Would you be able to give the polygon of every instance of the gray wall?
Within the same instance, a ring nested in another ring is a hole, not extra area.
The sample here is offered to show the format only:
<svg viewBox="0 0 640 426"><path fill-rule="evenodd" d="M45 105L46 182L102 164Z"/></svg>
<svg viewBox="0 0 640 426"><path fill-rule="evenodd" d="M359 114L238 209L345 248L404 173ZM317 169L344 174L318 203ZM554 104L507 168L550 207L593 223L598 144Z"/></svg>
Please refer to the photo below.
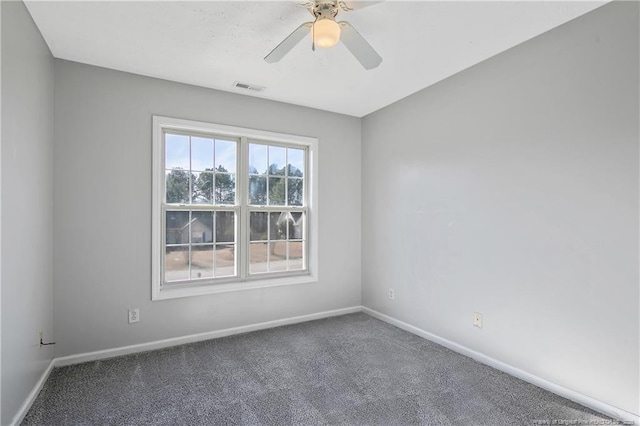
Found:
<svg viewBox="0 0 640 426"><path fill-rule="evenodd" d="M88 66L60 60L55 60L54 244L54 326L57 356L93 351L359 305L361 296L360 224L361 150L360 120L356 118ZM287 286L151 302L151 121L154 114L299 135L319 137L319 283ZM127 324L127 310L139 306L141 322L133 325Z"/></svg>
<svg viewBox="0 0 640 426"><path fill-rule="evenodd" d="M617 2L605 6L364 118L362 127L363 211L363 304L371 308L543 378L631 412L638 413L639 344L638 233L639 203L638 2ZM473 312L484 313L484 329L472 327ZM389 287L395 287L395 302L386 297Z"/></svg>
<svg viewBox="0 0 640 426"><path fill-rule="evenodd" d="M52 211L53 143L53 58L22 2L1 2L2 14L2 123L1 170L2 238L1 242L2 320L2 424L9 423L47 366L53 355L52 348L39 348L39 332L43 330L46 339L52 337Z"/></svg>

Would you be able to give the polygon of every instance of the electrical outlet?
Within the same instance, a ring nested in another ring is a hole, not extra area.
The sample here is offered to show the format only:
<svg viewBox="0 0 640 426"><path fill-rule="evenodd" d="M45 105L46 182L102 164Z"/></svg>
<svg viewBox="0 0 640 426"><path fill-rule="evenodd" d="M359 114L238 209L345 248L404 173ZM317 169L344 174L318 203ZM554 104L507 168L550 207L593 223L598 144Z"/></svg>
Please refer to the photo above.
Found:
<svg viewBox="0 0 640 426"><path fill-rule="evenodd" d="M477 313L474 313L473 321L473 325L476 327L481 328L483 327L483 317L482 313L481 313L475 312Z"/></svg>
<svg viewBox="0 0 640 426"><path fill-rule="evenodd" d="M134 308L136 309L129 309L128 312L128 322L131 323L136 323L140 321L139 308Z"/></svg>
<svg viewBox="0 0 640 426"><path fill-rule="evenodd" d="M388 296L390 300L395 300L395 293L393 288L389 288L388 292Z"/></svg>

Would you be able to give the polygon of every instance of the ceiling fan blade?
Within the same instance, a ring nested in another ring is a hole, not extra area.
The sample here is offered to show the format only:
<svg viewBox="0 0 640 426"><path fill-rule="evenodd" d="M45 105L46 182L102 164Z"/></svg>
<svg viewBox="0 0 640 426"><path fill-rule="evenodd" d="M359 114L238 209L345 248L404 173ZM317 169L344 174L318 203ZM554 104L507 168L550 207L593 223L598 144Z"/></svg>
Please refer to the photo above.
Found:
<svg viewBox="0 0 640 426"><path fill-rule="evenodd" d="M340 8L344 11L348 11L357 10L374 5L383 1L383 0L370 1L366 0L339 0L339 4Z"/></svg>
<svg viewBox="0 0 640 426"><path fill-rule="evenodd" d="M362 65L365 69L369 70L377 67L382 62L382 58L378 54L360 34L347 21L338 22L341 28L340 39L348 49Z"/></svg>
<svg viewBox="0 0 640 426"><path fill-rule="evenodd" d="M274 63L279 61L308 34L313 24L312 22L305 22L296 29L265 57L264 60L269 63Z"/></svg>

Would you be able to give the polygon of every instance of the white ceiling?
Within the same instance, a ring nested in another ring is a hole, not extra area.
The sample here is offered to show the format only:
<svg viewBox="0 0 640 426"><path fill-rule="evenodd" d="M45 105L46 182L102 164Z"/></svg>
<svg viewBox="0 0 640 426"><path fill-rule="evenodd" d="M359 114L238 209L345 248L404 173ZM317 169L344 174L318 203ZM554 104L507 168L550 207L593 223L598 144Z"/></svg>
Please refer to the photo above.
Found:
<svg viewBox="0 0 640 426"><path fill-rule="evenodd" d="M185 2L151 1L142 2L50 1L26 1L26 5L55 57L138 74L255 96L361 117L385 106L591 10L607 2L511 1L417 1L409 2L388 0L355 11L339 13L337 21L347 20L361 33L383 58L382 65L366 72L342 44L330 49L311 50L310 37L306 38L278 63L269 65L262 58L300 24L312 17L305 8L292 1L207 1ZM265 86L265 92L255 93L232 87L235 81Z"/></svg>

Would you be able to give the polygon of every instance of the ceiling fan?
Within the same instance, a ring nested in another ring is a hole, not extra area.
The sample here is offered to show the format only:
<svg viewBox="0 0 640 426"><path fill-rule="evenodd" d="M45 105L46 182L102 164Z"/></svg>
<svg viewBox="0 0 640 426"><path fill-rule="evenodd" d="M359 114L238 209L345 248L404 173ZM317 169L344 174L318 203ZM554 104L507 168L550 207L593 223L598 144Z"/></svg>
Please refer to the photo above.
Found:
<svg viewBox="0 0 640 426"><path fill-rule="evenodd" d="M346 12L366 6L374 2L357 2L351 1L347 3L343 0L313 0L303 4L316 19L312 22L305 22L298 27L264 58L267 63L274 63L280 60L310 32L312 36L312 51L317 47L325 48L334 47L340 40L362 65L367 70L375 68L382 62L382 58L356 30L353 26L346 21L336 22L335 18L341 10Z"/></svg>

